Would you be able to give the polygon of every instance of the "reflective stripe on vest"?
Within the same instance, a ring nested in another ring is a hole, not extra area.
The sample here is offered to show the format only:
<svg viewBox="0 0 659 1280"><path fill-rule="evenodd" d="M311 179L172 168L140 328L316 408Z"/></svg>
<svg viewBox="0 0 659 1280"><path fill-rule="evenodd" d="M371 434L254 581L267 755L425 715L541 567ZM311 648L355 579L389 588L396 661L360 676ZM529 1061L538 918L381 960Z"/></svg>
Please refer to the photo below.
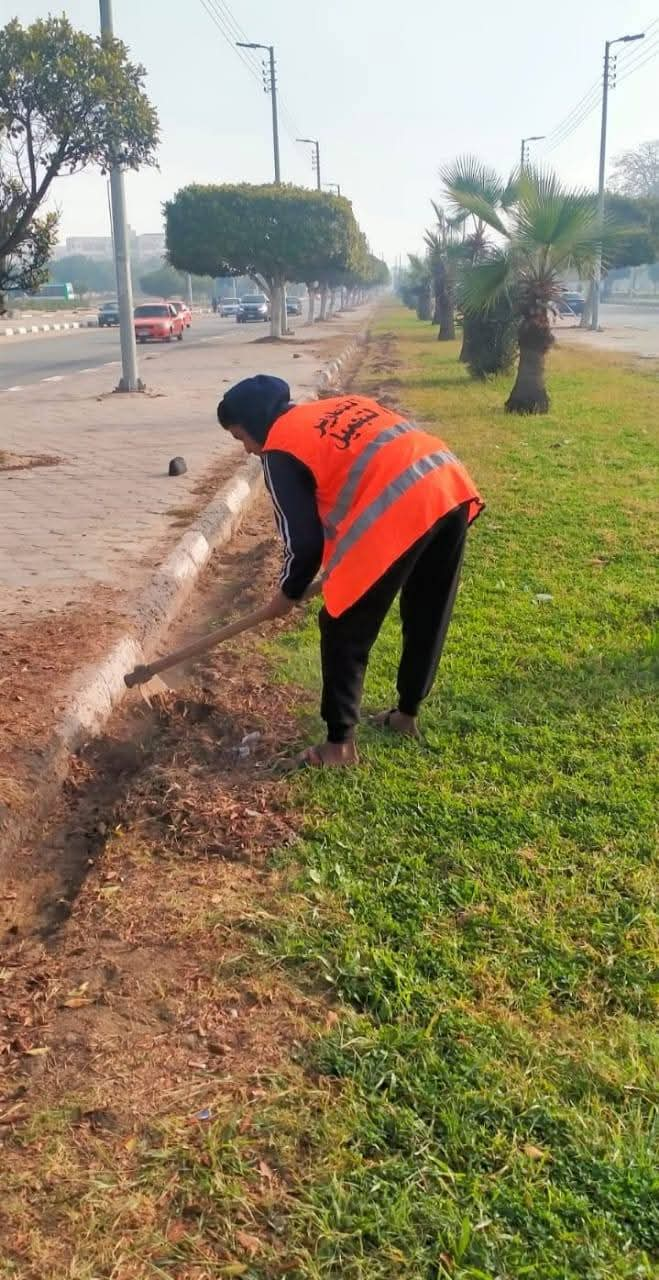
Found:
<svg viewBox="0 0 659 1280"><path fill-rule="evenodd" d="M422 457L408 467L386 486L374 501L370 503L339 540L322 574L323 581L327 579L344 557L356 543L398 498L433 471L448 463L458 461L450 451L443 450ZM350 475L343 490L349 486ZM355 466L362 460L360 456ZM377 444L375 439L371 445Z"/></svg>
<svg viewBox="0 0 659 1280"><path fill-rule="evenodd" d="M366 445L353 464L333 507L323 523L325 536L331 540L336 539L338 526L348 512L355 496L360 481L372 459L381 447L414 429L411 424L403 422L385 429Z"/></svg>

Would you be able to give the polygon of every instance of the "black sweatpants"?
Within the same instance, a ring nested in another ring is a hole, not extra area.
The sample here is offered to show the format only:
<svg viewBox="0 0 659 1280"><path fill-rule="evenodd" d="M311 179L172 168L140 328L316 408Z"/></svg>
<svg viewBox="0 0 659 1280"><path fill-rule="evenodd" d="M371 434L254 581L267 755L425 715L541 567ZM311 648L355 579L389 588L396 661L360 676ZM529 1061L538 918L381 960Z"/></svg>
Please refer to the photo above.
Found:
<svg viewBox="0 0 659 1280"><path fill-rule="evenodd" d="M364 679L370 652L392 603L399 591L403 646L397 681L399 711L413 717L432 687L441 655L457 591L467 532L467 512L465 507L459 507L440 520L402 556L387 571L356 603L335 619L323 607L319 616L323 686L321 714L327 725L329 741L339 743L351 740L358 720Z"/></svg>

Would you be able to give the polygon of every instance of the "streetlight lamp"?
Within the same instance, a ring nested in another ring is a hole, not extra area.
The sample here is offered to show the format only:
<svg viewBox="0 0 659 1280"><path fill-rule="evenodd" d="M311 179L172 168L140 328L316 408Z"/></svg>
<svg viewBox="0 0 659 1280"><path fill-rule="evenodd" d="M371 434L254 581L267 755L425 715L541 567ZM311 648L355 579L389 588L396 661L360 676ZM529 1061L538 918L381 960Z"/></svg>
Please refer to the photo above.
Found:
<svg viewBox="0 0 659 1280"><path fill-rule="evenodd" d="M317 139L305 138L296 138L297 143L310 144L314 149L313 154L312 163L316 176L317 191L321 190L320 158L319 147L319 142Z"/></svg>
<svg viewBox="0 0 659 1280"><path fill-rule="evenodd" d="M278 118L276 83L276 71L274 51L274 46L251 42L236 42L238 48L259 49L266 51L269 55L269 73L270 79L269 88L266 84L266 92L271 92L272 106L272 120L275 184L279 185L281 180L280 169Z"/></svg>
<svg viewBox="0 0 659 1280"><path fill-rule="evenodd" d="M529 158L528 144L536 141L543 140L546 135L532 135L521 139L520 160L520 173L523 173L526 164Z"/></svg>
<svg viewBox="0 0 659 1280"><path fill-rule="evenodd" d="M614 45L638 41L644 38L645 33L636 33L605 42L600 148L598 195L598 215L600 227L603 230L604 214L605 173L608 111L608 99L610 72L610 50ZM602 268L602 247L600 243L593 281L593 291L591 329L597 331L599 324L599 314Z"/></svg>

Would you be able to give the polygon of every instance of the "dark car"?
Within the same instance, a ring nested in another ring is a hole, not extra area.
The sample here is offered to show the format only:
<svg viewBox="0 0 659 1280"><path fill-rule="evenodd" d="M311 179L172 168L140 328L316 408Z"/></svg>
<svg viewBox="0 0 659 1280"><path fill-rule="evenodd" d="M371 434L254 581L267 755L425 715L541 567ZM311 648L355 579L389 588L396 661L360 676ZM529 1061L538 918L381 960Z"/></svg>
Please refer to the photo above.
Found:
<svg viewBox="0 0 659 1280"><path fill-rule="evenodd" d="M291 296L287 296L286 301L286 309L287 315L293 315L298 316L302 314L302 303L299 297Z"/></svg>
<svg viewBox="0 0 659 1280"><path fill-rule="evenodd" d="M269 301L265 294L256 294L254 295L247 295L240 300L240 306L236 316L237 323L246 323L254 321L269 321L270 317L270 312Z"/></svg>
<svg viewBox="0 0 659 1280"><path fill-rule="evenodd" d="M225 298L220 298L217 303L218 311L221 317L233 317L237 315L240 309L240 301L238 298L229 297Z"/></svg>
<svg viewBox="0 0 659 1280"><path fill-rule="evenodd" d="M559 298L557 303L560 314L565 315L572 313L579 316L583 313L586 303L584 296L577 291L563 290Z"/></svg>
<svg viewBox="0 0 659 1280"><path fill-rule="evenodd" d="M99 308L98 317L98 326L101 327L119 325L119 312L117 300L113 300L102 303Z"/></svg>

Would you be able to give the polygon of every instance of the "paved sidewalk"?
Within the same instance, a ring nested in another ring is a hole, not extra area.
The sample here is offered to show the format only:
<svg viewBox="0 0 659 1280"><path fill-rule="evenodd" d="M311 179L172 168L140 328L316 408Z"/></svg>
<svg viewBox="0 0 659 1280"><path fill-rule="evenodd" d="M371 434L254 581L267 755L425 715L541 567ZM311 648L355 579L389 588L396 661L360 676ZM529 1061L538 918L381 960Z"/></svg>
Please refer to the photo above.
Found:
<svg viewBox="0 0 659 1280"><path fill-rule="evenodd" d="M0 472L0 623L10 628L85 601L98 605L105 598L118 608L126 594L138 590L148 571L184 528L186 521L243 454L228 435L218 428L214 408L224 388L241 376L265 370L288 378L297 397L313 395L320 366L365 323L365 312L356 311L311 329L299 327L296 339L286 344L265 343L249 328L238 327L199 348L168 347L140 352L142 375L150 386L145 396L112 394L118 371L114 368L27 389L21 396L3 398L0 449L11 455L41 457L50 464ZM189 470L183 477L168 477L168 463L176 454L184 456Z"/></svg>

